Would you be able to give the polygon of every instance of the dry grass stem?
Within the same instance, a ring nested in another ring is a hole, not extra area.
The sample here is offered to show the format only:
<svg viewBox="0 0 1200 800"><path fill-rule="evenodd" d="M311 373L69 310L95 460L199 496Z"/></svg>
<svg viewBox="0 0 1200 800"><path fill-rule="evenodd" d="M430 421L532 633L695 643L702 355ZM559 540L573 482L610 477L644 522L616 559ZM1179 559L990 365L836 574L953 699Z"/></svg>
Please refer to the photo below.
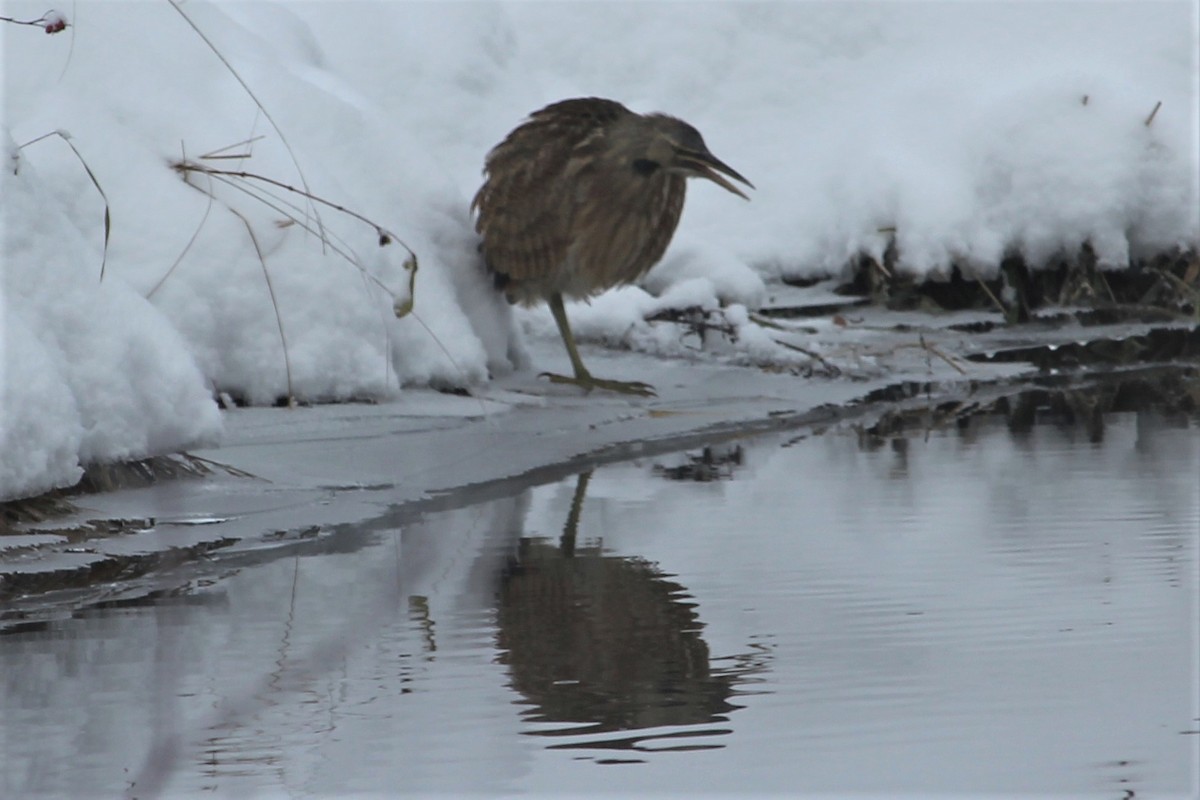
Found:
<svg viewBox="0 0 1200 800"><path fill-rule="evenodd" d="M1184 294L1190 296L1194 302L1200 302L1200 291L1182 278L1174 274L1169 269L1159 269L1159 274L1165 278Z"/></svg>
<svg viewBox="0 0 1200 800"><path fill-rule="evenodd" d="M241 86L276 132L289 155L305 190L309 189L308 183L294 151L280 127L247 83L211 40L201 30L181 7L181 0L167 0L170 4L216 56ZM324 233L324 225L315 206L311 209L319 230ZM326 241L323 235L322 242Z"/></svg>
<svg viewBox="0 0 1200 800"><path fill-rule="evenodd" d="M789 329L767 318L756 312L748 312L748 319L762 327L787 333Z"/></svg>
<svg viewBox="0 0 1200 800"><path fill-rule="evenodd" d="M975 277L978 284L998 310L1003 315L1007 315L1007 310L998 298L982 278L982 277L976 274Z"/></svg>
<svg viewBox="0 0 1200 800"><path fill-rule="evenodd" d="M252 226L246 217L227 203L221 201L223 206L240 220L245 227L255 250L261 266L280 335L283 352L289 406L296 404L287 341L274 289L264 255ZM184 184L207 195L211 202L216 199L210 187L206 190L190 182L185 175ZM159 288L166 279L166 274L153 289L151 294ZM171 269L175 268L183 257L182 253ZM199 228L192 238L193 242L199 232Z"/></svg>
<svg viewBox="0 0 1200 800"><path fill-rule="evenodd" d="M260 262L265 282L273 309L281 341L285 370L288 402L289 408L296 405L287 341L277 300L273 285L262 249L248 219L236 209L226 205L227 209L243 222Z"/></svg>
<svg viewBox="0 0 1200 800"><path fill-rule="evenodd" d="M831 375L835 376L841 373L841 370L817 353L800 346L777 339L771 339L777 344L787 349L800 353L821 364Z"/></svg>
<svg viewBox="0 0 1200 800"><path fill-rule="evenodd" d="M210 176L209 181L209 188L207 192L208 200L204 213L199 223L193 232L188 242L167 271L151 289L147 294L145 298L150 299L173 273L194 245L208 218L212 208L215 197L212 192L212 180Z"/></svg>
<svg viewBox="0 0 1200 800"><path fill-rule="evenodd" d="M966 371L954 360L934 345L927 343L922 334L919 338L919 346L927 352L938 357L962 375L967 375Z"/></svg>
<svg viewBox="0 0 1200 800"><path fill-rule="evenodd" d="M410 247L388 230L359 213L314 194L306 185L301 189L269 177L241 170L223 170L190 161L182 160L171 165L175 170L182 173L198 172L213 176L259 181L302 196L315 203L321 204L359 220L375 229L381 246L388 244L392 241L398 242L409 254L415 262L416 255Z"/></svg>
<svg viewBox="0 0 1200 800"><path fill-rule="evenodd" d="M1145 126L1149 127L1153 121L1156 115L1162 106L1162 102L1160 99L1156 104L1151 112L1144 122Z"/></svg>
<svg viewBox="0 0 1200 800"><path fill-rule="evenodd" d="M111 232L111 215L108 197L94 173L80 152L73 143L69 134L61 130L55 130L33 139L19 146L19 150L53 136L59 137L72 151L83 167L91 182L100 195L104 203L104 237L102 253L102 259L99 280L103 281L105 275L107 255Z"/></svg>
<svg viewBox="0 0 1200 800"><path fill-rule="evenodd" d="M415 280L418 264L415 252L396 236L363 215L320 197L270 178L249 172L217 169L193 162L184 157L171 165L182 177L186 184L209 195L209 209L214 198L213 182L217 181L244 194L281 215L283 219L276 222L277 227L283 228L294 225L322 239L324 248L339 256L358 271L370 296L370 286L375 285L391 299L394 316L400 318L412 313L415 297ZM297 194L346 214L370 226L375 231L380 247L398 241L409 254L402 267L408 272L408 295L401 297L363 265L358 255L347 241L328 229L319 231L310 223L303 207L269 191L272 186ZM385 384L391 380L391 342L386 332L386 320L381 309L380 323L384 333ZM254 138L215 150L201 157L224 158L250 157L247 150L234 155L225 155L226 151L251 143L261 137ZM156 291L180 262L199 234L199 227L180 256L151 292ZM462 372L445 347L422 320L413 314L454 366ZM203 174L209 182L207 189L194 185L190 176L194 173ZM247 179L255 179L267 185L261 188Z"/></svg>
<svg viewBox="0 0 1200 800"><path fill-rule="evenodd" d="M207 160L215 160L228 159L235 160L248 158L252 156L252 151L249 146L258 141L266 137L263 135L256 135L235 143L213 150L208 153L199 156L200 159ZM227 151L244 146L248 147L246 150L236 153L228 153Z"/></svg>

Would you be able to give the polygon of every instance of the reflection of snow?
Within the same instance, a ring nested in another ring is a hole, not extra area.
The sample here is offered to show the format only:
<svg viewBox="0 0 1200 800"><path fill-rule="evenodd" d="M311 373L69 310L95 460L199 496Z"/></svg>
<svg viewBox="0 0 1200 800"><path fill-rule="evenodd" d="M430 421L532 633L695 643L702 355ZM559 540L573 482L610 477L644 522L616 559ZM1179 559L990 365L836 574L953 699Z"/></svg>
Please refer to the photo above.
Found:
<svg viewBox="0 0 1200 800"><path fill-rule="evenodd" d="M595 467L583 501L575 474L477 485L474 505L446 509L463 496L431 497L424 510L376 501L357 522L327 525L318 537L265 548L231 548L157 596L133 596L7 631L0 652L0 715L5 721L3 796L119 794L134 780L148 794L160 778L167 794L395 794L566 794L599 785L613 794L639 797L665 786L680 794L786 792L801 785L832 793L947 794L966 787L999 795L1088 791L1112 753L1138 753L1137 785L1150 794L1184 793L1191 776L1191 692L1200 509L1195 492L1200 436L1182 417L1145 412L1109 414L1102 443L1064 416L1026 428L999 414L887 434L892 446L849 433L745 439L739 466L726 481L662 480L652 458ZM301 504L297 518L359 514L354 490L344 489L334 505ZM236 483L220 485L224 502L280 501L277 483L254 482L236 499ZM684 692L706 673L714 694ZM629 712L622 728L604 717L604 708ZM598 762L639 762L599 775ZM210 491L195 485L192 500L212 504ZM622 697L635 694L648 707L624 708ZM693 702L713 695L729 710ZM181 499L159 486L158 500ZM385 488L360 491L378 501Z"/></svg>

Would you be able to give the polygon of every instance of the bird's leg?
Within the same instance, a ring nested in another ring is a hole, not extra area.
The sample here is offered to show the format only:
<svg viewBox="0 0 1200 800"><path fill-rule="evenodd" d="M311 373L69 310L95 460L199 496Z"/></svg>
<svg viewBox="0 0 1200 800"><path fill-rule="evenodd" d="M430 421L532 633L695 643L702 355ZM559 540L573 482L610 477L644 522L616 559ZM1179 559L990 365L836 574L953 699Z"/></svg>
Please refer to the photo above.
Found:
<svg viewBox="0 0 1200 800"><path fill-rule="evenodd" d="M651 385L635 381L627 382L595 378L586 369L578 352L576 344L570 328L561 294L556 292L549 297L549 306L562 338L574 371L574 378L551 373L541 373L555 383L574 384L588 391L599 388L620 393L649 397L657 395Z"/></svg>

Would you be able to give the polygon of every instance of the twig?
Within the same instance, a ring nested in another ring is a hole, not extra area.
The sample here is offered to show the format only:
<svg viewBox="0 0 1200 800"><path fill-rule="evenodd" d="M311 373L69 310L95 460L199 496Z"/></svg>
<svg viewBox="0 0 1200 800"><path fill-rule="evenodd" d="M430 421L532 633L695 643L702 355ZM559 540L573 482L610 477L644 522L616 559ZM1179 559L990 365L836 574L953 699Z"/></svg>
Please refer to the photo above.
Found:
<svg viewBox="0 0 1200 800"><path fill-rule="evenodd" d="M777 344L785 348L802 354L820 363L831 375L835 376L841 374L841 370L817 353L797 345L777 339L771 339Z"/></svg>
<svg viewBox="0 0 1200 800"><path fill-rule="evenodd" d="M33 139L19 146L18 150L53 136L57 136L68 145L82 165L95 188L101 196L104 203L104 239L102 253L102 261L99 280L103 281L105 275L107 254L111 230L111 218L109 202L107 196L91 168L71 140L70 135L61 130L55 130Z"/></svg>
<svg viewBox="0 0 1200 800"><path fill-rule="evenodd" d="M975 277L979 285L994 304L1002 315L1007 315L1007 311L999 299L986 284L982 277L976 274Z"/></svg>
<svg viewBox="0 0 1200 800"><path fill-rule="evenodd" d="M35 20L19 20L5 16L0 16L0 21L7 22L18 25L40 27L48 34L58 33L70 26L65 17L61 12L51 9Z"/></svg>
<svg viewBox="0 0 1200 800"><path fill-rule="evenodd" d="M260 181L302 196L310 200L346 214L374 228L378 235L380 245L385 245L394 240L400 244L415 261L416 255L410 247L392 233L363 215L312 193L306 185L302 190L283 182L269 177L241 170L223 170L192 162L182 160L171 164L172 168L181 173L194 172L201 172L209 175Z"/></svg>
<svg viewBox="0 0 1200 800"><path fill-rule="evenodd" d="M943 360L962 375L967 375L966 371L947 355L934 345L927 343L922 334L919 337L919 344L921 348Z"/></svg>
<svg viewBox="0 0 1200 800"><path fill-rule="evenodd" d="M966 371L955 362L951 357L947 355L934 345L927 343L924 339L923 335L919 335L919 343L906 343L898 344L882 350L867 350L871 355L880 356L885 356L893 354L902 349L921 349L930 354L935 355L944 361L961 374L966 375Z"/></svg>
<svg viewBox="0 0 1200 800"><path fill-rule="evenodd" d="M789 329L771 320L757 312L752 311L748 313L748 318L753 322L763 327L788 333Z"/></svg>
<svg viewBox="0 0 1200 800"><path fill-rule="evenodd" d="M372 274L362 265L352 247L339 236L326 231L327 236L334 235L339 243L327 242L328 247L358 271L368 288L372 283L392 299L392 310L395 318L403 318L413 311L415 300L415 278L418 267L417 257L411 254L402 267L409 273L407 297L402 299L378 277ZM284 216L290 224L297 224L309 233L319 235L308 222L292 215L287 209L302 211L298 206L250 184L207 171L202 171L210 182L215 178L226 185L243 193ZM387 337L386 321L381 318L385 340L385 383L391 378L391 340ZM454 366L458 368L448 351L415 313L414 317L427 330ZM184 172L186 183L188 173Z"/></svg>
<svg viewBox="0 0 1200 800"><path fill-rule="evenodd" d="M179 264L196 239L216 198L211 183L216 180L243 193L285 217L289 224L297 224L309 233L320 235L309 223L294 216L291 212L303 212L300 207L251 184L228 177L221 170L201 169L180 169L178 165L173 165L182 176L185 184L208 195L209 203L203 219L186 247L169 270L147 296L155 293ZM418 266L416 256L409 250L410 256L402 266L409 274L407 298L402 299L378 277L370 273L360 262L350 245L332 232L326 231L326 245L335 253L356 269L367 284L368 294L372 283L391 298L394 315L399 319L411 312L415 297L415 277ZM381 319L384 334L385 384L391 378L391 342L387 334L386 321ZM463 372L445 347L419 317L413 314L442 350L455 368ZM190 179L191 172L203 173L209 182L207 190L195 185ZM283 337L280 315L276 306L276 317ZM334 236L339 242L329 241L328 236ZM293 395L289 377L289 396ZM188 163L184 157L179 164ZM229 203L221 202L228 208ZM378 230L378 226L368 222ZM285 340L285 358L287 353Z"/></svg>
<svg viewBox="0 0 1200 800"><path fill-rule="evenodd" d="M229 187L241 192L284 216L290 222L298 225L308 232L315 235L320 235L309 223L294 216L287 209L302 211L301 207L266 192L259 194L260 190L253 186L235 181L217 174L216 179ZM373 283L396 301L396 294L377 277L369 273L359 262L358 257L353 248L340 237L326 232L326 245L335 253L360 272L365 279ZM410 272L410 290L418 263L416 257L414 253L405 261L404 269ZM204 172L211 181L215 175L211 172ZM339 241L334 243L327 238L332 235ZM410 291L410 308L412 295Z"/></svg>
<svg viewBox="0 0 1200 800"><path fill-rule="evenodd" d="M214 179L279 213L285 220L275 222L278 227L283 228L292 225L297 225L310 234L319 235L318 231L308 222L295 215L304 213L304 208L270 192L247 183L234 180L223 176L205 173L210 182ZM349 244L340 236L326 230L326 245L357 269L363 271L357 254Z"/></svg>
<svg viewBox="0 0 1200 800"><path fill-rule="evenodd" d="M1151 112L1144 122L1145 126L1149 127L1163 104L1161 100L1156 103L1156 104Z"/></svg>

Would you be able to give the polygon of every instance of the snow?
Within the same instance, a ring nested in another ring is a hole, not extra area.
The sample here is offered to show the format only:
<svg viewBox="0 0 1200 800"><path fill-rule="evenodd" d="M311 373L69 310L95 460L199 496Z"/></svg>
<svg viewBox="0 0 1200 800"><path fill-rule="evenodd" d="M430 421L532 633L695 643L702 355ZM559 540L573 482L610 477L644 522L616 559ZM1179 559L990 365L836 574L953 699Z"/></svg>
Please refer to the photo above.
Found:
<svg viewBox="0 0 1200 800"><path fill-rule="evenodd" d="M744 363L796 359L748 319L778 278L840 275L862 251L881 256L894 227L901 271L943 276L955 262L988 276L1011 248L1037 263L1089 241L1106 269L1173 248L1200 246L1196 3L710 3L686 7L673 3L182 3L71 3L67 31L51 37L30 26L4 25L4 145L0 499L23 496L77 481L81 465L168 452L220 437L215 392L263 405L288 395L313 402L367 397L402 402L403 387L474 384L531 365L525 342L557 337L546 309L510 309L491 288L479 265L468 210L486 151L530 111L567 96L613 96L638 111L665 110L697 125L713 151L756 184L750 204L709 185L693 184L681 226L663 262L644 282L570 309L580 339L659 355ZM659 310L721 307L739 335L702 348L672 325L644 321ZM260 174L353 210L370 224L259 181L182 178L169 164L184 158L214 168ZM5 2L4 16L36 20L48 10L41 3ZM104 195L60 136L17 147L55 130L67 131ZM412 298L405 244L420 257ZM101 282L106 201L113 223ZM376 224L403 240L381 247ZM398 319L391 309L411 299L414 312ZM242 86L205 39L236 69Z"/></svg>

